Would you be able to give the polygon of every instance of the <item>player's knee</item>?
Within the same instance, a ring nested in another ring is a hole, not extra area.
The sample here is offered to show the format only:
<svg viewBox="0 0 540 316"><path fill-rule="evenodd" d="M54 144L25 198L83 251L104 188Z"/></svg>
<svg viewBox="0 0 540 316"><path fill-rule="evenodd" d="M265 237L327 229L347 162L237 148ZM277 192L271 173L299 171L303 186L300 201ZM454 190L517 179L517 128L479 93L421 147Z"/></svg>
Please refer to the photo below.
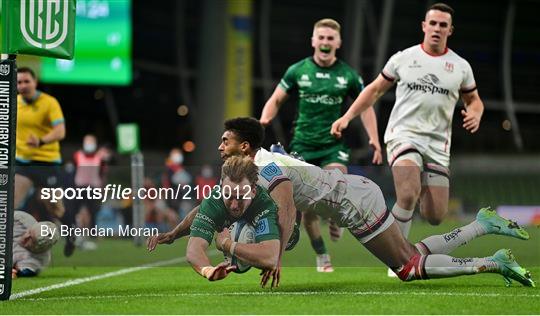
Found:
<svg viewBox="0 0 540 316"><path fill-rule="evenodd" d="M398 199L399 203L398 204L403 206L406 209L413 209L415 206L420 194L420 190L418 190L415 188L410 187L402 190L400 190L400 193Z"/></svg>
<svg viewBox="0 0 540 316"><path fill-rule="evenodd" d="M433 218L428 218L428 222L432 225L436 226L441 224L442 220L442 218L435 217Z"/></svg>
<svg viewBox="0 0 540 316"><path fill-rule="evenodd" d="M436 226L441 224L447 212L446 210L441 209L439 210L430 212L424 211L422 212L422 216L432 225Z"/></svg>

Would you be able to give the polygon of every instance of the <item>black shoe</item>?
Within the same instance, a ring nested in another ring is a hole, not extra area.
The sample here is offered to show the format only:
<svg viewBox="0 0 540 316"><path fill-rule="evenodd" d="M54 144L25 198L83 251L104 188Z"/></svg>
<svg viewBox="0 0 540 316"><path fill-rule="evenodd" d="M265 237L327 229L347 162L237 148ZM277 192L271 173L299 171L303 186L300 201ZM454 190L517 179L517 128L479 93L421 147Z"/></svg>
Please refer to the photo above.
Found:
<svg viewBox="0 0 540 316"><path fill-rule="evenodd" d="M69 257L74 253L75 247L75 241L76 237L71 235L66 238L66 241L63 252L65 257Z"/></svg>

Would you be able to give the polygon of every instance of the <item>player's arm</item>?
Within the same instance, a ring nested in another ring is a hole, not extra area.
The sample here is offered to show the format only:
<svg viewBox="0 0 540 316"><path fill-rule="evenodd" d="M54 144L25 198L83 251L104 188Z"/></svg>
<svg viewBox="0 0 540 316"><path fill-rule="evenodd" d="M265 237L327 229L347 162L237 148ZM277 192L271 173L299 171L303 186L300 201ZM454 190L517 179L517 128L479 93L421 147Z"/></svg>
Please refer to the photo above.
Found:
<svg viewBox="0 0 540 316"><path fill-rule="evenodd" d="M34 147L39 147L43 145L57 141L64 140L66 133L65 125L63 122L57 124L53 126L52 130L48 133L40 138L32 134L28 137L27 144Z"/></svg>
<svg viewBox="0 0 540 316"><path fill-rule="evenodd" d="M271 96L267 101L264 106L260 119L260 123L264 126L269 125L272 120L277 114L282 104L287 100L288 96L287 92L283 88L278 85Z"/></svg>
<svg viewBox="0 0 540 316"><path fill-rule="evenodd" d="M261 241L257 243L240 243L232 241L229 231L226 228L216 236L216 247L227 254L236 257L240 260L260 269L268 269L270 270L276 268L278 261L280 249L280 243L278 239L273 239Z"/></svg>
<svg viewBox="0 0 540 316"><path fill-rule="evenodd" d="M479 96L477 89L469 92L462 93L461 97L465 105L465 110L460 111L463 116L463 127L472 133L475 133L479 128L484 109L483 103Z"/></svg>
<svg viewBox="0 0 540 316"><path fill-rule="evenodd" d="M66 130L65 125L63 122L57 124L53 126L52 130L47 134L40 138L45 143L49 143L62 140L64 139L66 135Z"/></svg>
<svg viewBox="0 0 540 316"><path fill-rule="evenodd" d="M369 107L367 110L362 112L360 116L365 130L368 135L369 140L369 144L374 150L372 162L374 164L382 164L382 151L379 139L377 123L376 115L373 107Z"/></svg>
<svg viewBox="0 0 540 316"><path fill-rule="evenodd" d="M48 133L38 138L34 135L31 135L27 142L31 146L39 147L39 146L50 143L62 140L65 138L66 134L65 122L63 114L60 105L57 100L53 98L50 103L47 112L47 119L53 129Z"/></svg>
<svg viewBox="0 0 540 316"><path fill-rule="evenodd" d="M196 215L199 210L199 205L193 209L193 210L189 212L183 220L172 230L168 232L152 236L147 240L147 247L148 251L153 251L158 244L171 244L175 240L190 234L190 228Z"/></svg>
<svg viewBox="0 0 540 316"><path fill-rule="evenodd" d="M381 74L372 82L361 92L345 114L333 123L331 130L331 134L339 138L342 136L341 132L347 128L349 122L354 118L359 115L374 104L386 91L391 88L394 83L395 82L385 78Z"/></svg>
<svg viewBox="0 0 540 316"><path fill-rule="evenodd" d="M235 267L230 267L227 262L223 262L216 266L212 266L210 261L206 254L206 251L209 245L209 242L203 238L199 237L190 237L187 245L186 256L187 260L195 271L210 281L220 280L226 277Z"/></svg>
<svg viewBox="0 0 540 316"><path fill-rule="evenodd" d="M270 193L270 195L278 207L278 223L280 231L280 241L281 245L280 254L280 258L292 234L294 227L296 216L296 207L294 203L292 182L289 180L285 180L276 185Z"/></svg>

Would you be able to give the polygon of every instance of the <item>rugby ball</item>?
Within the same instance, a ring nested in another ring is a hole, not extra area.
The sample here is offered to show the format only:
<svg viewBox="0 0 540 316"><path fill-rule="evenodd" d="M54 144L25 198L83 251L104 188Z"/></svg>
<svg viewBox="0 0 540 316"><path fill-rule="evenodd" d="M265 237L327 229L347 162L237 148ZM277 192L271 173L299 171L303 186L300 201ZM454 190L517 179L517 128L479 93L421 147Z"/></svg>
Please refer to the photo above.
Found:
<svg viewBox="0 0 540 316"><path fill-rule="evenodd" d="M255 228L251 225L242 219L233 223L229 228L231 239L236 242L241 243L255 243ZM226 259L231 265L235 265L237 268L232 272L239 273L243 273L248 271L251 267L250 265L241 261L234 256L224 254Z"/></svg>

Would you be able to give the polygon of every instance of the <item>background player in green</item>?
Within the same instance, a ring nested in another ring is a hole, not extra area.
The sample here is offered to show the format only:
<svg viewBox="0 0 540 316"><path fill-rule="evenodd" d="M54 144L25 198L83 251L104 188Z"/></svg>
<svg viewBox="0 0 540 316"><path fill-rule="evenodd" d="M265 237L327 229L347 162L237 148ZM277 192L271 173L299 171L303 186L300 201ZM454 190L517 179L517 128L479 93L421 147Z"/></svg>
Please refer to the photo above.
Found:
<svg viewBox="0 0 540 316"><path fill-rule="evenodd" d="M256 185L258 178L258 168L249 157L241 157L237 156L227 159L222 168L221 187L212 191L211 197L203 201L197 214L191 226L191 232L187 247L187 259L195 270L210 281L214 281L223 279L236 268L225 261L213 267L205 252L212 241L215 232L219 232L216 238L216 247L229 255L234 255L240 260L260 269L274 269L277 265L280 251L279 230L277 218L277 206L264 189ZM240 219L244 219L256 228L254 244L237 243L232 240L227 227Z"/></svg>
<svg viewBox="0 0 540 316"><path fill-rule="evenodd" d="M265 126L269 124L293 90L298 90L298 117L295 123L294 135L289 149L298 153L309 163L328 169L337 168L346 174L349 160L349 150L342 140L336 138L330 134L330 128L334 120L340 117L347 95L354 100L363 89L363 82L355 70L336 57L336 50L341 47L340 27L339 23L332 19L322 19L315 23L311 40L314 51L313 55L294 64L288 69L272 95L265 104L259 121ZM304 213L304 224L314 249L317 254L317 272L332 272L333 268L321 235L318 217L312 214ZM382 163L381 147L379 142L375 112L372 110L362 113L361 118L369 138L369 144L374 148L373 163L378 164ZM332 239L336 240L340 237L342 230L336 226L330 224L330 234Z"/></svg>

